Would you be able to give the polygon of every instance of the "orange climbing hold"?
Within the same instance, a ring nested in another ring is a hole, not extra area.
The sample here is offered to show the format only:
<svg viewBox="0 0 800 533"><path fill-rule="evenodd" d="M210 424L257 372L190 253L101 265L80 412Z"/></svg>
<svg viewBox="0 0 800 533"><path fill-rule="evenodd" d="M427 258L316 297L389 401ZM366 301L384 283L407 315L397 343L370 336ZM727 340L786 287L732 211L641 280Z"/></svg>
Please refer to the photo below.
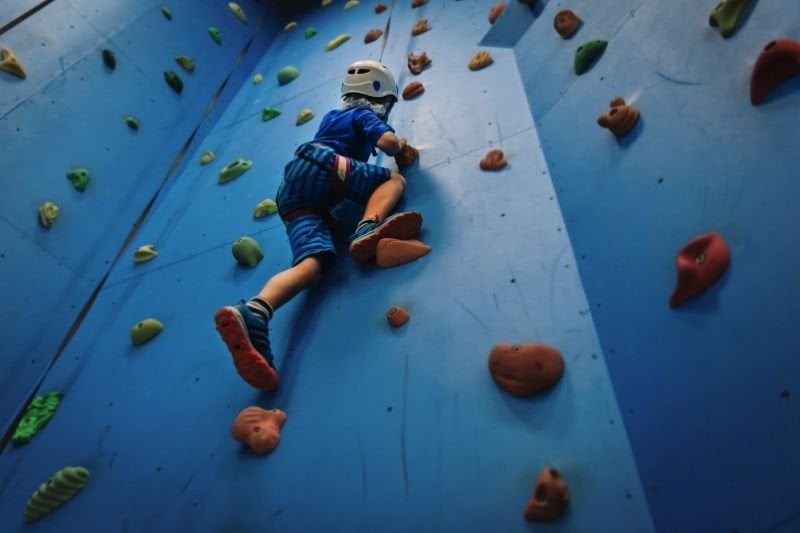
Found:
<svg viewBox="0 0 800 533"><path fill-rule="evenodd" d="M602 114L597 121L599 125L610 130L616 137L620 137L624 135L634 128L639 118L640 114L636 108L625 103L624 98L617 97L609 103L611 107L609 111Z"/></svg>
<svg viewBox="0 0 800 533"><path fill-rule="evenodd" d="M407 143L400 152L394 156L397 164L400 169L410 166L416 162L419 156L419 151L414 147Z"/></svg>
<svg viewBox="0 0 800 533"><path fill-rule="evenodd" d="M554 348L545 344L533 343L520 344L498 343L490 351L488 362L489 370L492 377L497 384L511 394L522 397L531 395L546 389L552 386L559 381L563 373L564 364L560 352Z"/></svg>
<svg viewBox="0 0 800 533"><path fill-rule="evenodd" d="M423 33L428 31L430 28L427 19L421 19L416 21L412 28L411 33L412 36L416 36Z"/></svg>
<svg viewBox="0 0 800 533"><path fill-rule="evenodd" d="M403 308L399 306L391 306L386 312L386 317L388 322L391 326L395 328L399 327L403 325L409 321L410 317L409 313Z"/></svg>
<svg viewBox="0 0 800 533"><path fill-rule="evenodd" d="M7 48L0 48L0 69L10 73L22 79L26 79L27 75L23 67L11 49Z"/></svg>
<svg viewBox="0 0 800 533"><path fill-rule="evenodd" d="M490 53L486 51L477 51L469 61L468 66L470 70L475 71L482 69L488 66L493 63L493 59Z"/></svg>
<svg viewBox="0 0 800 533"><path fill-rule="evenodd" d="M415 81L410 83L404 88L402 92L402 96L405 100L409 100L415 98L424 92L424 86L420 81Z"/></svg>
<svg viewBox="0 0 800 533"><path fill-rule="evenodd" d="M364 44L368 44L377 40L383 35L383 31L378 28L373 28L367 32L364 38Z"/></svg>
<svg viewBox="0 0 800 533"><path fill-rule="evenodd" d="M375 14L379 14L383 12L387 9L387 6L382 3L376 3L374 7Z"/></svg>
<svg viewBox="0 0 800 533"><path fill-rule="evenodd" d="M788 39L778 39L770 42L763 48L758 57L752 71L750 88L751 102L754 106L763 103L774 88L790 77L800 75L800 42Z"/></svg>
<svg viewBox="0 0 800 533"><path fill-rule="evenodd" d="M577 30L581 23L581 20L573 11L566 9L558 12L554 18L554 26L558 34L564 39L568 39L572 37Z"/></svg>
<svg viewBox="0 0 800 533"><path fill-rule="evenodd" d="M499 149L492 149L480 160L479 165L482 170L498 170L506 166L507 164L503 151Z"/></svg>
<svg viewBox="0 0 800 533"><path fill-rule="evenodd" d="M266 410L256 406L252 406L241 411L234 421L231 430L233 438L237 441L247 444L256 455L264 455L270 452L278 445L280 438L280 430L286 419L286 413L277 409Z"/></svg>
<svg viewBox="0 0 800 533"><path fill-rule="evenodd" d="M678 274L677 284L669 301L670 307L674 308L693 298L715 283L725 273L730 261L730 249L719 232L710 232L691 239L679 252L676 259Z"/></svg>
<svg viewBox="0 0 800 533"><path fill-rule="evenodd" d="M556 519L563 513L570 501L570 494L567 484L557 469L546 467L541 471L524 512L524 516L527 521L547 521Z"/></svg>
<svg viewBox="0 0 800 533"><path fill-rule="evenodd" d="M498 2L491 8L488 15L488 19L490 24L494 24L498 18L502 15L507 5L503 2Z"/></svg>
<svg viewBox="0 0 800 533"><path fill-rule="evenodd" d="M421 73L427 66L431 64L431 60L424 51L419 55L412 53L414 52L409 53L407 63L409 69L411 73L417 75Z"/></svg>
<svg viewBox="0 0 800 533"><path fill-rule="evenodd" d="M432 248L421 241L411 239L407 240L388 238L384 238L378 242L376 250L376 264L382 268L386 268L401 265L415 260L427 254Z"/></svg>
<svg viewBox="0 0 800 533"><path fill-rule="evenodd" d="M415 8L420 7L424 5L429 1L427 0L412 0L411 3L411 9Z"/></svg>

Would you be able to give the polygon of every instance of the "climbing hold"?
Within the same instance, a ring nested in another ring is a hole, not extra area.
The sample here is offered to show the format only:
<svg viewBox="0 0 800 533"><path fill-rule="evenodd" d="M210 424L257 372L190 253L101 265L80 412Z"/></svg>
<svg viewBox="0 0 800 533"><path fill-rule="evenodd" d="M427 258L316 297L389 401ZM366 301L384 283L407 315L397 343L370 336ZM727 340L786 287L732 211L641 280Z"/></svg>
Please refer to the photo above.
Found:
<svg viewBox="0 0 800 533"><path fill-rule="evenodd" d="M725 38L729 37L733 34L740 15L750 0L722 0L712 11L709 17L709 24L713 27L719 27L721 35Z"/></svg>
<svg viewBox="0 0 800 533"><path fill-rule="evenodd" d="M233 2L228 2L228 6L232 13L242 22L246 24L248 23L248 18L246 14L242 8L238 4Z"/></svg>
<svg viewBox="0 0 800 533"><path fill-rule="evenodd" d="M49 201L42 203L38 210L40 223L45 229L49 229L59 214L59 208L55 203Z"/></svg>
<svg viewBox="0 0 800 533"><path fill-rule="evenodd" d="M387 9L387 6L382 3L376 3L374 7L375 14L379 14L383 12Z"/></svg>
<svg viewBox="0 0 800 533"><path fill-rule="evenodd" d="M507 5L503 2L498 2L491 8L488 15L488 19L490 24L494 24L498 18L502 15Z"/></svg>
<svg viewBox="0 0 800 533"><path fill-rule="evenodd" d="M577 75L580 75L588 71L595 61L603 52L607 45L607 41L603 40L595 40L585 42L577 48L574 59L574 70Z"/></svg>
<svg viewBox="0 0 800 533"><path fill-rule="evenodd" d="M253 84L258 84L262 82L264 78L262 74L259 73L259 74L254 75L252 80L253 82Z"/></svg>
<svg viewBox="0 0 800 533"><path fill-rule="evenodd" d="M478 51L473 55L468 64L469 70L476 71L482 69L488 66L493 63L493 59L490 53L486 51Z"/></svg>
<svg viewBox="0 0 800 533"><path fill-rule="evenodd" d="M15 75L20 78L25 79L27 75L23 67L11 49L7 48L0 48L0 69Z"/></svg>
<svg viewBox="0 0 800 533"><path fill-rule="evenodd" d="M562 357L558 350L545 344L533 343L520 344L498 343L491 349L488 360L489 370L494 381L507 392L520 397L528 396L549 388L559 381L563 373L564 366Z"/></svg>
<svg viewBox="0 0 800 533"><path fill-rule="evenodd" d="M131 116L126 116L125 115L124 120L126 124L130 129L134 131L138 131L139 129L139 123L138 121L135 117Z"/></svg>
<svg viewBox="0 0 800 533"><path fill-rule="evenodd" d="M275 213L279 210L276 202L272 199L267 198L257 203L253 213L253 218L262 218Z"/></svg>
<svg viewBox="0 0 800 533"><path fill-rule="evenodd" d="M350 9L359 5L359 1L357 0L350 0L345 3L344 8L346 10Z"/></svg>
<svg viewBox="0 0 800 533"><path fill-rule="evenodd" d="M265 107L262 111L262 121L268 121L280 115L282 113L279 109L272 107Z"/></svg>
<svg viewBox="0 0 800 533"><path fill-rule="evenodd" d="M424 5L429 1L427 0L412 0L411 3L411 9L415 8L420 7Z"/></svg>
<svg viewBox="0 0 800 533"><path fill-rule="evenodd" d="M392 306L386 311L385 315L388 322L391 326L395 328L399 327L403 325L409 321L410 317L409 313L403 308L399 306Z"/></svg>
<svg viewBox="0 0 800 533"><path fill-rule="evenodd" d="M298 114L296 120L296 125L298 126L303 124L313 119L314 118L314 114L312 110L308 108L303 108Z"/></svg>
<svg viewBox="0 0 800 533"><path fill-rule="evenodd" d="M376 249L376 265L382 268L386 268L401 265L415 260L427 254L432 248L426 244L417 240L405 240L390 238L384 238L379 240Z"/></svg>
<svg viewBox="0 0 800 533"><path fill-rule="evenodd" d="M752 71L750 89L751 101L753 105L760 105L775 87L790 77L800 74L800 42L787 39L779 39L770 42L766 45L759 55Z"/></svg>
<svg viewBox="0 0 800 533"><path fill-rule="evenodd" d="M579 27L581 23L581 20L573 11L566 9L558 12L554 18L554 26L558 34L564 39L568 39L572 37Z"/></svg>
<svg viewBox="0 0 800 533"><path fill-rule="evenodd" d="M169 87L173 89L177 93L181 93L183 89L183 83L181 79L177 73L173 71L164 71L163 75L166 82Z"/></svg>
<svg viewBox="0 0 800 533"><path fill-rule="evenodd" d="M270 452L278 445L280 438L280 430L286 419L286 413L277 409L266 410L255 406L251 406L241 411L234 421L231 431L234 440L247 444L256 455L264 455Z"/></svg>
<svg viewBox="0 0 800 533"><path fill-rule="evenodd" d="M290 31L295 29L298 27L298 23L294 21L290 21L292 22L287 23L284 28L284 31Z"/></svg>
<svg viewBox="0 0 800 533"><path fill-rule="evenodd" d="M158 320L154 318L146 318L135 325L131 330L131 338L134 345L140 345L149 341L158 335L164 328L163 324Z"/></svg>
<svg viewBox="0 0 800 533"><path fill-rule="evenodd" d="M408 84L402 91L402 96L405 100L409 100L414 98L418 96L424 92L424 86L421 82L417 81L413 81Z"/></svg>
<svg viewBox="0 0 800 533"><path fill-rule="evenodd" d="M422 54L417 55L412 52L408 55L407 65L411 73L417 75L421 73L432 62L425 52L420 53Z"/></svg>
<svg viewBox="0 0 800 533"><path fill-rule="evenodd" d="M252 167L253 163L251 160L240 158L231 162L220 170L218 182L220 184L225 184L240 176Z"/></svg>
<svg viewBox="0 0 800 533"><path fill-rule="evenodd" d="M251 268L256 266L259 261L263 258L263 252L258 242L251 237L245 236L246 237L241 237L235 241L232 247L232 251L233 255L240 264L249 266Z"/></svg>
<svg viewBox="0 0 800 533"><path fill-rule="evenodd" d="M326 6L332 3L333 0L321 0L321 6Z"/></svg>
<svg viewBox="0 0 800 533"><path fill-rule="evenodd" d="M640 112L634 107L626 104L624 100L619 96L610 102L611 109L600 116L597 121L599 125L610 130L616 137L621 137L631 130L636 124L639 118Z"/></svg>
<svg viewBox="0 0 800 533"><path fill-rule="evenodd" d="M77 168L68 172L66 176L72 183L72 184L77 191L82 192L86 189L90 179L90 175L89 171L85 168Z"/></svg>
<svg viewBox="0 0 800 533"><path fill-rule="evenodd" d="M102 58L103 62L108 69L112 71L116 68L116 60L115 55L113 51L109 49L102 49Z"/></svg>
<svg viewBox="0 0 800 533"><path fill-rule="evenodd" d="M410 166L417 161L419 155L419 151L414 147L410 144L406 143L403 148L399 153L394 156L397 164L400 169Z"/></svg>
<svg viewBox="0 0 800 533"><path fill-rule="evenodd" d="M209 36L219 45L223 44L222 43L222 39L221 30L214 26L212 26L208 28L208 30Z"/></svg>
<svg viewBox="0 0 800 533"><path fill-rule="evenodd" d="M172 14L171 10L167 7L162 5L161 9L162 15L168 20L172 20Z"/></svg>
<svg viewBox="0 0 800 533"><path fill-rule="evenodd" d="M327 43L325 47L325 51L331 51L338 47L345 42L350 39L350 34L341 34L336 37L332 39Z"/></svg>
<svg viewBox="0 0 800 533"><path fill-rule="evenodd" d="M201 156L200 161L201 165L206 165L213 161L215 159L215 155L213 151L205 151Z"/></svg>
<svg viewBox="0 0 800 533"><path fill-rule="evenodd" d="M304 33L305 34L305 38L308 39L316 35L317 34L317 30L313 27L307 27Z"/></svg>
<svg viewBox="0 0 800 533"><path fill-rule="evenodd" d="M557 519L563 513L570 501L570 494L567 484L558 470L546 466L540 473L524 512L524 518L528 521L545 521Z"/></svg>
<svg viewBox="0 0 800 533"><path fill-rule="evenodd" d="M366 44L373 42L380 38L383 34L382 30L378 28L374 28L369 30L364 38L365 45Z"/></svg>
<svg viewBox="0 0 800 533"><path fill-rule="evenodd" d="M722 236L717 232L710 232L691 239L679 252L676 259L678 275L677 284L669 300L670 307L674 308L693 298L716 282L725 273L730 261L730 250Z"/></svg>
<svg viewBox="0 0 800 533"><path fill-rule="evenodd" d="M53 416L60 402L63 397L63 393L54 391L43 395L36 395L26 409L16 428L12 437L12 443L16 446L20 446L28 443L35 435Z"/></svg>
<svg viewBox="0 0 800 533"><path fill-rule="evenodd" d="M50 512L70 499L83 488L90 476L89 471L81 466L75 467L68 466L58 471L45 482L39 486L28 501L24 515L25 522L31 522Z"/></svg>
<svg viewBox="0 0 800 533"><path fill-rule="evenodd" d="M293 66L285 66L278 71L277 78L280 85L284 85L289 83L295 79L301 74L298 68Z"/></svg>
<svg viewBox="0 0 800 533"><path fill-rule="evenodd" d="M155 248L155 244L147 244L139 247L134 253L134 263L137 264L143 263L151 260L155 258L158 254Z"/></svg>
<svg viewBox="0 0 800 533"><path fill-rule="evenodd" d="M480 160L479 165L482 170L498 170L506 166L507 164L503 151L499 149L492 149Z"/></svg>
<svg viewBox="0 0 800 533"><path fill-rule="evenodd" d="M192 58L188 56L184 55L180 55L175 58L176 63L189 72L193 72L195 68L195 64Z"/></svg>
<svg viewBox="0 0 800 533"><path fill-rule="evenodd" d="M430 28L429 24L427 19L421 19L416 21L411 30L411 35L416 36L421 34L429 30Z"/></svg>

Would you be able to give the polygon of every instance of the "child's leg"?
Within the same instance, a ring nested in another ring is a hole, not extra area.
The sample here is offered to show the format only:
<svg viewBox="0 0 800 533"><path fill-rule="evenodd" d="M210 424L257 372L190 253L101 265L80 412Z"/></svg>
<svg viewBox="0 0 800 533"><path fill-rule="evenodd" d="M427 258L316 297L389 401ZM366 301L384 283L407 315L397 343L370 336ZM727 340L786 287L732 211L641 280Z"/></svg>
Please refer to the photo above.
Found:
<svg viewBox="0 0 800 533"><path fill-rule="evenodd" d="M295 265L275 275L267 282L257 296L264 301L269 303L272 311L276 310L302 291L318 282L322 274L322 261L316 256L311 256L303 259Z"/></svg>
<svg viewBox="0 0 800 533"><path fill-rule="evenodd" d="M372 193L366 203L362 219L375 219L379 222L384 220L394 208L401 198L405 190L406 182L405 178L399 173L392 171L388 179L378 186Z"/></svg>

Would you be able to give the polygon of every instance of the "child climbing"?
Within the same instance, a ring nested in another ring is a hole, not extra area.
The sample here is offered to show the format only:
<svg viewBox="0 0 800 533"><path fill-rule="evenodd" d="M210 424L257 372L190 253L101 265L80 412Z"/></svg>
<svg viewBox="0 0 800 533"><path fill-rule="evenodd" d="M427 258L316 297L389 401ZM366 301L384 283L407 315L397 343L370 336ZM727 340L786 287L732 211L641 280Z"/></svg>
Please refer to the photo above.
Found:
<svg viewBox="0 0 800 533"><path fill-rule="evenodd" d="M405 152L406 144L386 122L398 96L398 89L393 74L386 66L376 61L367 60L354 63L348 69L341 88L343 107L329 112L324 117L313 141L301 145L286 167L276 198L293 254L293 266L270 277L257 296L246 302L220 308L215 314L216 326L231 353L238 372L245 382L256 388L272 392L279 382L268 335L268 324L274 312L302 291L320 281L324 268L336 257L331 231L333 222L330 211L346 198L364 206L363 216L350 239L349 254L357 262L366 262L374 258L378 241L384 238L409 239L418 232L422 224L422 215L414 210L390 215L405 190L405 180L402 175L387 168L366 163L370 156L376 154L376 147L392 157Z"/></svg>

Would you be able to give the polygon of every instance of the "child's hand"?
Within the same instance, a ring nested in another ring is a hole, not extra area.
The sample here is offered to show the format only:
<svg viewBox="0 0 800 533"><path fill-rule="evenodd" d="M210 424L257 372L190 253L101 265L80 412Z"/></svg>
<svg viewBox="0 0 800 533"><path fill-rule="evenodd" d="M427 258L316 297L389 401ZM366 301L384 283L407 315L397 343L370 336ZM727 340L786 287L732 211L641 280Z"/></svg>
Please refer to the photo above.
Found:
<svg viewBox="0 0 800 533"><path fill-rule="evenodd" d="M412 165L418 159L419 153L417 149L407 143L405 139L401 139L403 147L399 153L394 156L397 164L401 169Z"/></svg>

